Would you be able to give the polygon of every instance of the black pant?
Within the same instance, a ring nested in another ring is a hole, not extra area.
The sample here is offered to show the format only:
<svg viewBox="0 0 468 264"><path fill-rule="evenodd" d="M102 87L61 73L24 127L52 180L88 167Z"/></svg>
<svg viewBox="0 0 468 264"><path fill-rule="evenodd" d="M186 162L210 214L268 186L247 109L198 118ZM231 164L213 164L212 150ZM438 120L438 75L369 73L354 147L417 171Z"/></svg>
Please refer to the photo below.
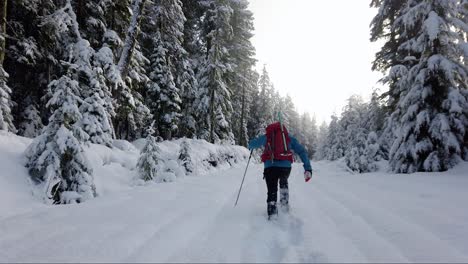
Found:
<svg viewBox="0 0 468 264"><path fill-rule="evenodd" d="M266 182L268 191L267 194L267 203L273 202L275 203L277 202L278 182L279 180L281 198L280 201L283 204L287 204L289 199L288 186L288 178L291 172L291 168L276 167L268 167L270 168L265 168L264 173L264 178Z"/></svg>

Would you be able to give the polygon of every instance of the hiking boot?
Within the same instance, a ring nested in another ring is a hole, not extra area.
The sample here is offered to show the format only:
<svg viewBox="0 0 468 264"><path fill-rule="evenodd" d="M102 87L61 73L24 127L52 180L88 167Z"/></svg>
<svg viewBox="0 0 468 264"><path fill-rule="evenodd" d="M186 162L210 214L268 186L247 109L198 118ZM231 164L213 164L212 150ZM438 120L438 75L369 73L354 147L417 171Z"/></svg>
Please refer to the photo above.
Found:
<svg viewBox="0 0 468 264"><path fill-rule="evenodd" d="M267 207L268 216L277 215L278 213L276 205L276 202L268 202Z"/></svg>
<svg viewBox="0 0 468 264"><path fill-rule="evenodd" d="M280 188L280 205L283 206L288 206L289 196L289 190L286 188Z"/></svg>

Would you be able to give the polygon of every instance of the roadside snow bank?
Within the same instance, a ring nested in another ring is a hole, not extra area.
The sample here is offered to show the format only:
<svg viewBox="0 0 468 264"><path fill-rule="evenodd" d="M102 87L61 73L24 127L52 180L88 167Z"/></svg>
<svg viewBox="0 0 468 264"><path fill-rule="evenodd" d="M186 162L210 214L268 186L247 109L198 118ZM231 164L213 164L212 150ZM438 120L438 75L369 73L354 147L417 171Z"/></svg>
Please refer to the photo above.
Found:
<svg viewBox="0 0 468 264"><path fill-rule="evenodd" d="M235 164L245 161L249 154L248 150L241 146L218 145L210 144L204 140L178 139L178 140L158 142L162 151L163 169L175 174L176 179L191 175L197 176L228 169ZM24 151L33 140L0 131L0 207L2 211L18 211L30 209L32 203L43 205L40 201L43 190L40 186L35 186L30 180L27 170L24 166ZM112 149L103 145L91 144L84 149L93 169L93 174L98 196L130 189L134 187L137 174L136 166L141 150L146 142L144 138L131 143L124 140L114 140Z"/></svg>

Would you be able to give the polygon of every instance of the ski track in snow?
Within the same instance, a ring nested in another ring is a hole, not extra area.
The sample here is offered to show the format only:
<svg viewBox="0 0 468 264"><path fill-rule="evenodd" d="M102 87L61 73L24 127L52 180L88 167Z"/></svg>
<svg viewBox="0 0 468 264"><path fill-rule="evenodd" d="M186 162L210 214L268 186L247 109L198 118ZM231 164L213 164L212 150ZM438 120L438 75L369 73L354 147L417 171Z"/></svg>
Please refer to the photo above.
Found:
<svg viewBox="0 0 468 264"><path fill-rule="evenodd" d="M322 162L314 164L314 176L310 183L304 183L301 164L295 164L290 177L290 213L280 213L276 220L266 221L266 187L262 178L263 166L251 163L237 207L233 207L245 167L237 166L228 170L201 177L187 177L175 183L153 184L99 197L82 204L54 206L35 205L29 210L21 209L15 214L9 212L6 217L0 217L0 261L11 262L295 262L468 262L468 214L463 206L467 199L466 189L468 181L455 175L445 181L435 178L430 180L441 183L429 185L417 175L351 175L332 163Z"/></svg>

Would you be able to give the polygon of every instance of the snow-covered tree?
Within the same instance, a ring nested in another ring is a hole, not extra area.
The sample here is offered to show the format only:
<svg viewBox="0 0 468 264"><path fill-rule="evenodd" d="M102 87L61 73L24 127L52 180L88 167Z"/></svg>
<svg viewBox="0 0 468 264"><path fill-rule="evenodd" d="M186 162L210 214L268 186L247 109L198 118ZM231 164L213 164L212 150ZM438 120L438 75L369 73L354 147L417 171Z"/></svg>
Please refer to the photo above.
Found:
<svg viewBox="0 0 468 264"><path fill-rule="evenodd" d="M28 160L26 165L33 180L37 183L58 179L60 182L58 189L60 199L59 203L65 203L80 202L93 197L96 195L95 187L93 182L92 169L84 153L82 143L88 139L88 135L81 128L78 123L82 117L78 107L81 100L78 95L80 87L78 82L70 78L67 74L58 79L51 82L48 88L54 93L47 105L54 112L49 120L49 124L44 128L42 134L36 138L27 149L25 153Z"/></svg>
<svg viewBox="0 0 468 264"><path fill-rule="evenodd" d="M183 140L180 147L179 155L178 159L179 159L181 165L184 167L186 174L191 174L193 171L194 173L194 166L191 155L191 149L190 145L187 140Z"/></svg>
<svg viewBox="0 0 468 264"><path fill-rule="evenodd" d="M156 41L155 49L150 59L152 71L150 75L151 82L148 88L148 104L151 108L154 115L155 115L159 133L161 135L166 139L171 139L173 133L177 132L181 109L180 107L181 101L179 94L179 89L176 87L169 62L167 60L168 56L167 55L168 50L162 44L162 40L160 34L156 34L155 38L160 39Z"/></svg>
<svg viewBox="0 0 468 264"><path fill-rule="evenodd" d="M214 143L215 142L224 141L234 143L234 137L230 123L232 112L231 96L232 92L227 85L227 72L231 71L231 66L228 60L229 55L228 50L228 43L232 36L232 29L230 22L232 11L226 0L221 0L217 1L209 1L209 7L205 15L204 24L204 32L206 47L206 56L202 64L199 76L199 86L195 108L197 115L198 127L197 132L199 137Z"/></svg>
<svg viewBox="0 0 468 264"><path fill-rule="evenodd" d="M74 7L76 11L77 17L77 21L83 38L89 41L91 46L95 49L98 49L102 47L105 35L108 29L106 18L106 12L111 2L107 0L89 0L85 1L79 0L74 2Z"/></svg>
<svg viewBox="0 0 468 264"><path fill-rule="evenodd" d="M345 152L345 148L343 143L342 132L343 130L339 121L338 117L334 114L331 117L331 121L328 128L328 134L326 140L326 144L325 144L328 148L328 150L326 154L326 158L329 160L336 160L344 156Z"/></svg>
<svg viewBox="0 0 468 264"><path fill-rule="evenodd" d="M22 118L23 122L19 125L18 131L19 135L30 138L33 138L37 136L41 133L41 131L44 126L41 119L40 114L35 105L31 104L23 111L22 115L23 114Z"/></svg>
<svg viewBox="0 0 468 264"><path fill-rule="evenodd" d="M48 18L48 15L54 13L57 8L53 0L30 0L28 1L8 1L8 19L6 20L7 26L7 33L6 59L3 65L5 71L9 73L8 85L12 89L11 98L15 103L11 109L13 114L15 127L19 128L24 124L31 120L22 119L30 115L24 112L30 104L34 104L44 122L50 114L45 109L46 100L41 100L48 84L51 80L52 75L57 73L59 66L58 55L61 53L59 48L55 47L55 35L44 27L42 22ZM63 51L64 46L60 47ZM20 128L19 133L23 132Z"/></svg>
<svg viewBox="0 0 468 264"><path fill-rule="evenodd" d="M112 146L113 134L113 129L111 123L111 115L105 110L106 103L104 99L104 92L100 86L102 82L98 82L101 77L102 79L102 70L99 68L94 68L90 85L90 93L80 107L80 110L83 114L80 124L89 136L92 143L106 145L110 147Z"/></svg>
<svg viewBox="0 0 468 264"><path fill-rule="evenodd" d="M366 133L365 129L359 128L354 140L353 144L347 152L345 156L345 161L347 166L352 170L359 173L372 172L377 170L377 166L375 161L379 160L378 152L379 150L379 146L377 142L377 136L375 132L369 133L366 139Z"/></svg>
<svg viewBox="0 0 468 264"><path fill-rule="evenodd" d="M13 117L11 111L12 103L10 95L12 90L7 86L8 75L0 63L0 130L15 132L16 131L15 127L13 123Z"/></svg>
<svg viewBox="0 0 468 264"><path fill-rule="evenodd" d="M317 150L314 155L313 158L319 160L325 159L327 157L328 149L327 143L328 127L327 123L324 120L320 126L318 131L317 138L316 148Z"/></svg>
<svg viewBox="0 0 468 264"><path fill-rule="evenodd" d="M467 83L468 69L462 58L466 53L466 41L462 33L467 27L467 22L459 19L459 0L450 0L420 1L410 0L401 10L402 14L395 22L393 26L401 29L409 38L399 47L411 54L420 54L415 63L409 70L399 88L405 91L398 102L398 108L393 114L398 121L397 126L397 137L392 147L390 155L390 165L393 171L397 172L408 173L419 171L439 171L446 170L454 166L462 157L466 157L466 144L468 121L467 110L468 106Z"/></svg>
<svg viewBox="0 0 468 264"><path fill-rule="evenodd" d="M151 128L146 139L146 143L140 154L137 164L138 174L139 178L145 181L150 181L156 179L161 169L161 150L158 145L156 139L153 135L154 132Z"/></svg>
<svg viewBox="0 0 468 264"><path fill-rule="evenodd" d="M255 62L255 49L251 41L254 29L253 22L253 13L247 9L249 4L246 0L236 1L238 0L228 2L233 10L233 14L231 18L231 23L233 30L233 35L230 42L230 57L233 70L229 73L228 80L228 85L232 88L233 94L232 98L233 104L239 106L234 108L232 119L233 130L237 143L241 145L246 145L248 140L247 125L247 120L250 114L250 101L256 87L256 80L254 72Z"/></svg>

